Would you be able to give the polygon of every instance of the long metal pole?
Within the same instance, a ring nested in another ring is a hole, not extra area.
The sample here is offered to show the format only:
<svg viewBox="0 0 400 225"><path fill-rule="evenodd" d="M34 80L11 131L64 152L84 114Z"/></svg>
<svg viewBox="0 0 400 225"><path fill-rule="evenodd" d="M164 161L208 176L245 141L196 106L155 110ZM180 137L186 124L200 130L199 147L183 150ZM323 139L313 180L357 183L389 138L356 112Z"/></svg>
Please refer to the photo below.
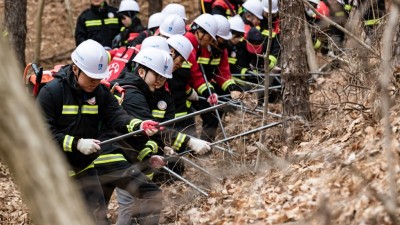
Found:
<svg viewBox="0 0 400 225"><path fill-rule="evenodd" d="M223 179L212 174L200 166L188 159L182 156L182 157L179 158L188 163L194 167L198 169L204 173L205 173L210 176L216 178L217 180L222 181Z"/></svg>
<svg viewBox="0 0 400 225"><path fill-rule="evenodd" d="M202 190L189 181L184 178L173 171L167 167L165 166L161 167L172 175L184 182L202 194L207 197L209 196L206 192Z"/></svg>
<svg viewBox="0 0 400 225"><path fill-rule="evenodd" d="M259 131L273 127L283 123L283 121L279 122L277 122L271 123L261 127L248 131L238 134L222 140L219 140L215 142L210 144L211 146L223 143L234 139L240 137L255 133Z"/></svg>
<svg viewBox="0 0 400 225"><path fill-rule="evenodd" d="M211 89L210 89L207 77L205 73L205 72L204 68L202 64L199 64L203 74L203 77L205 81L206 86L210 96L212 95ZM215 112L221 128L222 132L224 136L224 138L227 138L227 136L223 125L222 122L221 118L217 109L216 108ZM230 148L228 144L228 148L230 151Z"/></svg>
<svg viewBox="0 0 400 225"><path fill-rule="evenodd" d="M245 91L243 92L248 93L261 92L265 90L265 88L261 88L257 89ZM273 86L269 87L269 90L276 89L278 89L282 87L281 85L276 85L278 86ZM221 95L218 97L230 97L230 94L225 94L227 95Z"/></svg>
<svg viewBox="0 0 400 225"><path fill-rule="evenodd" d="M228 105L227 103L223 103L218 105L212 106L208 108L191 113L184 116L173 119L161 123L157 126L164 126L172 124L195 116L204 113L224 107ZM102 142L99 144L102 145L110 143L117 141L136 135L143 133L143 131L144 130L140 129L135 131L116 137Z"/></svg>

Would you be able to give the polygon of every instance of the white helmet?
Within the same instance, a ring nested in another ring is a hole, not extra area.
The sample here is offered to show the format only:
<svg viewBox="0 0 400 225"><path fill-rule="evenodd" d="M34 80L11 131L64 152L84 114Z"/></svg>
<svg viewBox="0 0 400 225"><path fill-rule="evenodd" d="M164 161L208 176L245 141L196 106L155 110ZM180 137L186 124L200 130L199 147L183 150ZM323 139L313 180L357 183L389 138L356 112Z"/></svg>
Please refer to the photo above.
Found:
<svg viewBox="0 0 400 225"><path fill-rule="evenodd" d="M182 35L174 35L167 39L167 43L173 48L187 61L189 56L193 49L193 47L191 43L187 38Z"/></svg>
<svg viewBox="0 0 400 225"><path fill-rule="evenodd" d="M245 31L245 25L242 19L239 15L235 15L235 16L230 18L229 21L231 30L236 31L242 33L246 32Z"/></svg>
<svg viewBox="0 0 400 225"><path fill-rule="evenodd" d="M139 12L140 10L139 6L137 2L133 0L122 0L120 4L118 12L128 11L132 11Z"/></svg>
<svg viewBox="0 0 400 225"><path fill-rule="evenodd" d="M107 77L109 72L108 69L108 55L106 51L102 45L92 39L88 39L77 46L77 48L72 52L71 57L73 63L89 77L95 79L103 79Z"/></svg>
<svg viewBox="0 0 400 225"><path fill-rule="evenodd" d="M197 17L193 22L199 26L203 29L215 39L218 31L218 23L214 17L211 14L205 13Z"/></svg>
<svg viewBox="0 0 400 225"><path fill-rule="evenodd" d="M170 15L165 18L165 19L161 24L159 30L160 28L160 33L165 36L170 37L173 35L177 34L181 34L181 35L185 34L186 30L185 29L185 23L183 19L179 16L175 14L174 15Z"/></svg>
<svg viewBox="0 0 400 225"><path fill-rule="evenodd" d="M218 30L217 35L225 40L229 40L232 38L232 34L230 31L230 24L227 18L221 15L213 15L213 16L216 20L218 24Z"/></svg>
<svg viewBox="0 0 400 225"><path fill-rule="evenodd" d="M259 0L247 0L242 6L249 12L251 13L261 20L263 19L263 6Z"/></svg>
<svg viewBox="0 0 400 225"><path fill-rule="evenodd" d="M307 0L311 3L315 3L313 4L319 5L320 4L320 0Z"/></svg>
<svg viewBox="0 0 400 225"><path fill-rule="evenodd" d="M134 57L133 61L141 65L145 66L160 75L167 78L172 78L172 73L173 61L171 56L166 52L162 50L150 47L149 48L143 49Z"/></svg>
<svg viewBox="0 0 400 225"><path fill-rule="evenodd" d="M148 21L148 25L147 27L148 29L155 28L159 27L166 17L168 15L159 12L157 13L155 13L150 16Z"/></svg>
<svg viewBox="0 0 400 225"><path fill-rule="evenodd" d="M174 14L178 15L185 20L187 20L185 8L183 5L175 3L171 3L171 4L166 5L161 12L165 14L170 15Z"/></svg>
<svg viewBox="0 0 400 225"><path fill-rule="evenodd" d="M271 13L273 14L277 12L278 12L279 8L278 7L278 0L272 0L272 2ZM269 0L262 0L262 2L261 2L264 8L264 11L268 13L269 11Z"/></svg>
<svg viewBox="0 0 400 225"><path fill-rule="evenodd" d="M156 48L162 50L163 50L169 53L170 51L170 49L167 42L167 39L163 37L159 36L152 36L145 38L142 43L141 48L142 49L144 49L150 47Z"/></svg>

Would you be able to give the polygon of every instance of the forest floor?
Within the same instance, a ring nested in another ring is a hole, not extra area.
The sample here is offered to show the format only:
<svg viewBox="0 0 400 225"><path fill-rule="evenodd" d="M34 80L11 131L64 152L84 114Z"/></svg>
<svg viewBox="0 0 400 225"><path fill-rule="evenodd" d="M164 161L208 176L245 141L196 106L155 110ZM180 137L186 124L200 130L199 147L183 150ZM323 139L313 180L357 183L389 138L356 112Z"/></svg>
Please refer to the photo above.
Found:
<svg viewBox="0 0 400 225"><path fill-rule="evenodd" d="M389 187L393 184L398 194L399 178L398 154L388 160L385 154L383 128L379 115L379 102L374 94L374 80L378 75L379 61L375 59L362 59L354 54L349 53L341 56L342 61L336 66L326 70L327 74L317 77L314 83L310 84L312 121L308 122L300 121L295 129L302 129L303 135L295 140L295 146L282 146L282 127L271 128L264 132L263 143L258 144L259 134L255 134L229 142L229 146L237 154L231 155L215 150L209 155L190 159L202 166L215 176L223 178L222 182L188 165L184 177L209 193L209 197L203 196L182 182L162 186L165 197L165 207L162 214L162 224L285 224L289 225L302 224L391 224L390 212L399 216L399 209L391 211L389 200L398 196L391 196ZM43 65L49 67L55 63L68 63L69 54L75 46L62 1L47 0L45 8L42 41L42 53ZM32 224L29 217L29 212L7 167L0 162L0 224ZM261 126L261 120L259 116L236 111L227 114L224 119L228 136ZM394 139L392 145L394 152L399 153L400 121L400 107L396 90L398 85L393 82L391 96L393 105L390 112L390 118ZM28 21L28 32L26 56L28 61L32 60L34 45L34 19ZM74 19L87 6L87 2L72 0ZM257 152L259 146L265 146L259 170L256 174L254 169ZM37 0L28 0L28 17L35 18ZM114 199L109 206L111 220L115 222L118 207ZM281 104L270 104L270 111L281 114ZM320 67L333 59L319 56ZM278 121L278 118L268 117L269 122ZM393 177L389 174L389 169L394 169ZM183 1L189 8L191 1ZM367 61L364 67L361 60ZM192 18L194 13L188 10Z"/></svg>

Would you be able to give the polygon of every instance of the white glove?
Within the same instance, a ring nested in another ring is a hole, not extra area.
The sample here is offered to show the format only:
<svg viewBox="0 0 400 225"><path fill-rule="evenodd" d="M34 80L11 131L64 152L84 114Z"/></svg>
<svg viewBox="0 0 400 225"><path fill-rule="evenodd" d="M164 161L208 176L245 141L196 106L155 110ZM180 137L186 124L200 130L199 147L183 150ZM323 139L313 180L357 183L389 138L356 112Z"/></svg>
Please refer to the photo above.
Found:
<svg viewBox="0 0 400 225"><path fill-rule="evenodd" d="M157 155L152 155L150 159L150 163L152 167L158 169L166 165L167 165L166 160L165 162L164 157Z"/></svg>
<svg viewBox="0 0 400 225"><path fill-rule="evenodd" d="M198 95L196 91L192 89L192 90L191 94L187 97L188 100L193 101L198 101L199 99Z"/></svg>
<svg viewBox="0 0 400 225"><path fill-rule="evenodd" d="M315 11L311 11L313 10L309 8L306 9L306 14L310 17L314 17L317 15L313 12Z"/></svg>
<svg viewBox="0 0 400 225"><path fill-rule="evenodd" d="M207 152L211 150L211 147L209 142L200 139L194 138L190 138L187 145L191 149L197 154L201 155L206 153Z"/></svg>
<svg viewBox="0 0 400 225"><path fill-rule="evenodd" d="M77 145L77 149L82 153L86 155L88 155L92 153L96 152L100 150L100 146L99 145L100 141L95 139L79 139Z"/></svg>

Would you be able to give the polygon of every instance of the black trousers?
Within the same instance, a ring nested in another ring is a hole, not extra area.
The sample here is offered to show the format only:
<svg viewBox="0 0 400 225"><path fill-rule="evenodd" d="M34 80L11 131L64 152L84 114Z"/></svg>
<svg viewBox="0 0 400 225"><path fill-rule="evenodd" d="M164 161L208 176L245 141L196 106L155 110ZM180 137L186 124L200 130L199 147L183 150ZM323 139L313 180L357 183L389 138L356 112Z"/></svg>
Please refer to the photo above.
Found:
<svg viewBox="0 0 400 225"><path fill-rule="evenodd" d="M126 161L117 161L119 162L109 163L100 166L96 165L97 171L98 169L100 181L103 189L105 201L108 203L115 188L117 187L122 189L138 199L134 202L139 206L139 212L134 212L134 215L138 215L137 217L141 218L140 225L154 225L158 224L160 213L163 206L162 197L162 193L159 187L154 183L149 181L147 177L135 166Z"/></svg>
<svg viewBox="0 0 400 225"><path fill-rule="evenodd" d="M77 183L85 200L89 213L93 218L96 224L101 225L106 225L111 224L107 218L107 209L102 189L100 181L97 172L94 168L90 168L74 176Z"/></svg>

